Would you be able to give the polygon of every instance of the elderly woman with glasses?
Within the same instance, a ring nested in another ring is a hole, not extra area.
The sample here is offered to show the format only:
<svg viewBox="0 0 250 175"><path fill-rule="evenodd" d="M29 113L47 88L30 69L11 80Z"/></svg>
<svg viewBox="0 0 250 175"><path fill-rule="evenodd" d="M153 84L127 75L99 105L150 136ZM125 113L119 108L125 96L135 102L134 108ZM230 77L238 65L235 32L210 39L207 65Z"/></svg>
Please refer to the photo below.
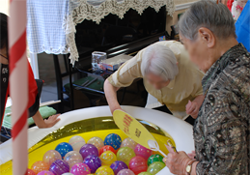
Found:
<svg viewBox="0 0 250 175"><path fill-rule="evenodd" d="M168 157L164 159L165 163L173 174L212 174L245 175L250 174L250 55L242 44L239 44L236 39L234 23L233 17L227 7L222 4L217 4L211 1L206 0L197 2L192 5L190 9L186 11L179 21L179 26L180 38L189 53L191 61L195 63L198 67L206 73L202 81L205 98L194 125L193 131L195 146L195 156L190 157L184 152L174 152L172 148L168 146L169 152Z"/></svg>

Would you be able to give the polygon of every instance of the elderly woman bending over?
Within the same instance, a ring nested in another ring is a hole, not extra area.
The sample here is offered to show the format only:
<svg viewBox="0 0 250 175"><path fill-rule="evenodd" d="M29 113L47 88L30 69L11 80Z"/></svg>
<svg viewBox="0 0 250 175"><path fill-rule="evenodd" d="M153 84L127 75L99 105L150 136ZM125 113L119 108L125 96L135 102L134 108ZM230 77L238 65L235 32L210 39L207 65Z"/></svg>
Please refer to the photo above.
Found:
<svg viewBox="0 0 250 175"><path fill-rule="evenodd" d="M205 98L194 125L193 131L195 146L195 159L191 159L183 152L175 153L172 149L168 147L170 152L165 161L170 170L174 174L188 174L231 175L250 175L250 55L242 44L237 43L233 18L230 12L226 6L206 0L207 1L200 1L192 5L190 9L185 12L179 23L180 37L190 55L190 59L202 70L206 73L202 81Z"/></svg>
<svg viewBox="0 0 250 175"><path fill-rule="evenodd" d="M158 101L167 106L168 109L174 113L179 112L182 118L188 114L192 115L193 119L197 117L199 109L204 99L201 82L203 74L189 59L184 47L181 43L173 41L161 41L163 42L158 42L138 52L137 55L125 63L113 74L105 81L104 88L106 97L112 113L117 109L121 109L117 99L116 91L121 87L127 87L137 78L143 78L146 90L153 96L158 99Z"/></svg>

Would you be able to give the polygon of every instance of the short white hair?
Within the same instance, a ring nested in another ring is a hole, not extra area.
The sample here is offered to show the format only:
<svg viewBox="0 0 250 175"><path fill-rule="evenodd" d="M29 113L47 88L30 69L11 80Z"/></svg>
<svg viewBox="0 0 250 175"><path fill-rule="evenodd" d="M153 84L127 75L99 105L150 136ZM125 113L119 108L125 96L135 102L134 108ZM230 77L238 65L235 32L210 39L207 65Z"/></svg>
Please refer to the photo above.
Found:
<svg viewBox="0 0 250 175"><path fill-rule="evenodd" d="M168 81L169 80L173 80L178 73L179 71L177 64L177 60L172 50L167 46L155 43L147 47L143 53L142 57L141 70L143 77L150 73L155 74L153 75L161 76L164 80Z"/></svg>

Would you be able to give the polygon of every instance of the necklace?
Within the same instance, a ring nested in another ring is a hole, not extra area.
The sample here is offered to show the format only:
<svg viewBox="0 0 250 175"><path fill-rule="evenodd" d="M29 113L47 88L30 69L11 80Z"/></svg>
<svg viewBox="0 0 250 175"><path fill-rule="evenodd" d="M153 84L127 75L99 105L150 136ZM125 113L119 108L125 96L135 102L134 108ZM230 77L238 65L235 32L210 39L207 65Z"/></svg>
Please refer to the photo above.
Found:
<svg viewBox="0 0 250 175"><path fill-rule="evenodd" d="M7 59L7 57L1 54L0 53L1 56Z"/></svg>

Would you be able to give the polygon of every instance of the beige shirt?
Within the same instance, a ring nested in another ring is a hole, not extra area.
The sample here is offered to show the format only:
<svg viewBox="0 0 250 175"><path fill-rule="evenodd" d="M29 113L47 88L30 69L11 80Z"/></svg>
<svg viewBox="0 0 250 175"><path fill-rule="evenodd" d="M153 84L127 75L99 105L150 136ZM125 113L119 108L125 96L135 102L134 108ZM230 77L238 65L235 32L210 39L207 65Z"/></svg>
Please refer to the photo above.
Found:
<svg viewBox="0 0 250 175"><path fill-rule="evenodd" d="M198 96L203 94L203 91L201 82L204 75L189 59L188 53L186 51L184 47L181 43L174 41L161 41L154 44L160 44L170 48L174 53L178 62L179 73L174 79L170 81L169 85L159 90L156 89L144 79L144 85L147 91L153 96L158 99L159 102L166 105L171 111L185 111L185 107L189 100L194 100ZM133 80L137 78L143 78L141 71L141 62L143 58L143 53L145 48L137 53L137 55L132 58L128 61L123 64L116 72L111 75L108 79L111 84L116 87L126 87L132 84Z"/></svg>

